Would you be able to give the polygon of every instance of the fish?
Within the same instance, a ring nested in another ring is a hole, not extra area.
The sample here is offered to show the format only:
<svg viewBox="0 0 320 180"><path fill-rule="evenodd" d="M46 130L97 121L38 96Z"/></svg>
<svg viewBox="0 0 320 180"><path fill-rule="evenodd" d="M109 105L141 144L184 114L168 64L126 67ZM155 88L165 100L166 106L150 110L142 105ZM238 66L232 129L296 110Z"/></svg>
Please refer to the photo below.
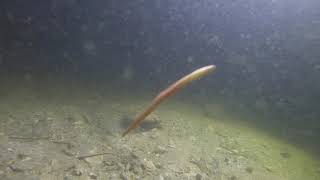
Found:
<svg viewBox="0 0 320 180"><path fill-rule="evenodd" d="M212 72L216 69L216 65L209 65L198 69L186 75L169 86L158 94L152 101L150 105L146 107L144 111L139 114L138 115L125 131L122 133L122 137L126 136L126 135L134 129L138 127L148 115L154 111L162 102L175 94L181 89L192 82L206 76Z"/></svg>

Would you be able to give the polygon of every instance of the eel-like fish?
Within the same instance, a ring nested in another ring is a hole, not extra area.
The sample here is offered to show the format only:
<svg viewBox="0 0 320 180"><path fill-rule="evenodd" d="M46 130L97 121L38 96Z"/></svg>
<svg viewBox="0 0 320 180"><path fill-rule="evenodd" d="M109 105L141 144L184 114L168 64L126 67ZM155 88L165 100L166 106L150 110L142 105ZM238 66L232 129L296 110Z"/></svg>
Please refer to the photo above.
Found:
<svg viewBox="0 0 320 180"><path fill-rule="evenodd" d="M159 93L153 100L151 104L141 113L135 119L122 135L122 138L132 130L138 127L141 122L153 111L156 109L159 104L169 97L173 95L182 88L186 86L188 84L207 75L213 71L215 70L216 66L214 65L210 65L203 67L196 70L185 76L174 83L164 90Z"/></svg>

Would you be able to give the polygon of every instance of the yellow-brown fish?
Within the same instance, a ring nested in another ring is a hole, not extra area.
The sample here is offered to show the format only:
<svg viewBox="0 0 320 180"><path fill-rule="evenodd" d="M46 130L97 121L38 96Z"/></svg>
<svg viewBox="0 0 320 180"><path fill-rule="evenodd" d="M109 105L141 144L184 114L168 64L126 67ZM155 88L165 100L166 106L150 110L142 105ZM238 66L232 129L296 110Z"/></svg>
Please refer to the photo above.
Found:
<svg viewBox="0 0 320 180"><path fill-rule="evenodd" d="M196 70L185 76L174 83L164 90L159 93L153 100L151 104L141 113L140 113L127 129L122 135L123 138L126 134L127 134L132 130L138 127L141 122L153 111L154 111L159 104L169 97L173 95L182 88L193 81L201 78L207 75L215 70L216 66L214 65L209 65L204 67L203 67Z"/></svg>

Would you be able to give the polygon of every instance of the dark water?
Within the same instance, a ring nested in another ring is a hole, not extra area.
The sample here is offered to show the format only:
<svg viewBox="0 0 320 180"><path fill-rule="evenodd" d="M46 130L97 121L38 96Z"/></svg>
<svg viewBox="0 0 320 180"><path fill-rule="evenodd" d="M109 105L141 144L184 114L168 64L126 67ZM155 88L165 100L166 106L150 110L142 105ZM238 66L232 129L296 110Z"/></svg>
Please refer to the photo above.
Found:
<svg viewBox="0 0 320 180"><path fill-rule="evenodd" d="M78 83L84 86L98 86L108 84L130 92L157 92L178 78L195 69L210 64L215 64L217 68L216 72L180 93L177 98L184 102L192 101L199 106L212 101L222 102L235 115L241 116L244 121L248 121L262 131L293 144L318 155L320 151L320 80L320 1L315 0L305 1L294 0L290 1L278 0L163 0L150 1L144 0L133 1L105 0L62 0L32 1L2 0L0 4L0 70L1 88L5 88L7 82L14 83L14 79L32 80L49 83L54 79Z"/></svg>

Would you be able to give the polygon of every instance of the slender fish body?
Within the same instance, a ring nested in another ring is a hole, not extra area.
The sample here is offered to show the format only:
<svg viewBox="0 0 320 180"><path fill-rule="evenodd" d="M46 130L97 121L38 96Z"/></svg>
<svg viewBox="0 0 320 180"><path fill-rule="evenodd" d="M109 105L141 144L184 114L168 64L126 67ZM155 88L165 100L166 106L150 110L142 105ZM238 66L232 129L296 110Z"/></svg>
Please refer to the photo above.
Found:
<svg viewBox="0 0 320 180"><path fill-rule="evenodd" d="M214 65L210 65L198 69L185 76L174 83L164 90L159 93L153 100L151 104L141 113L140 113L132 123L122 135L123 138L126 134L127 134L132 130L138 127L145 118L152 112L156 109L159 104L169 97L173 95L188 84L207 75L215 70L216 66Z"/></svg>

